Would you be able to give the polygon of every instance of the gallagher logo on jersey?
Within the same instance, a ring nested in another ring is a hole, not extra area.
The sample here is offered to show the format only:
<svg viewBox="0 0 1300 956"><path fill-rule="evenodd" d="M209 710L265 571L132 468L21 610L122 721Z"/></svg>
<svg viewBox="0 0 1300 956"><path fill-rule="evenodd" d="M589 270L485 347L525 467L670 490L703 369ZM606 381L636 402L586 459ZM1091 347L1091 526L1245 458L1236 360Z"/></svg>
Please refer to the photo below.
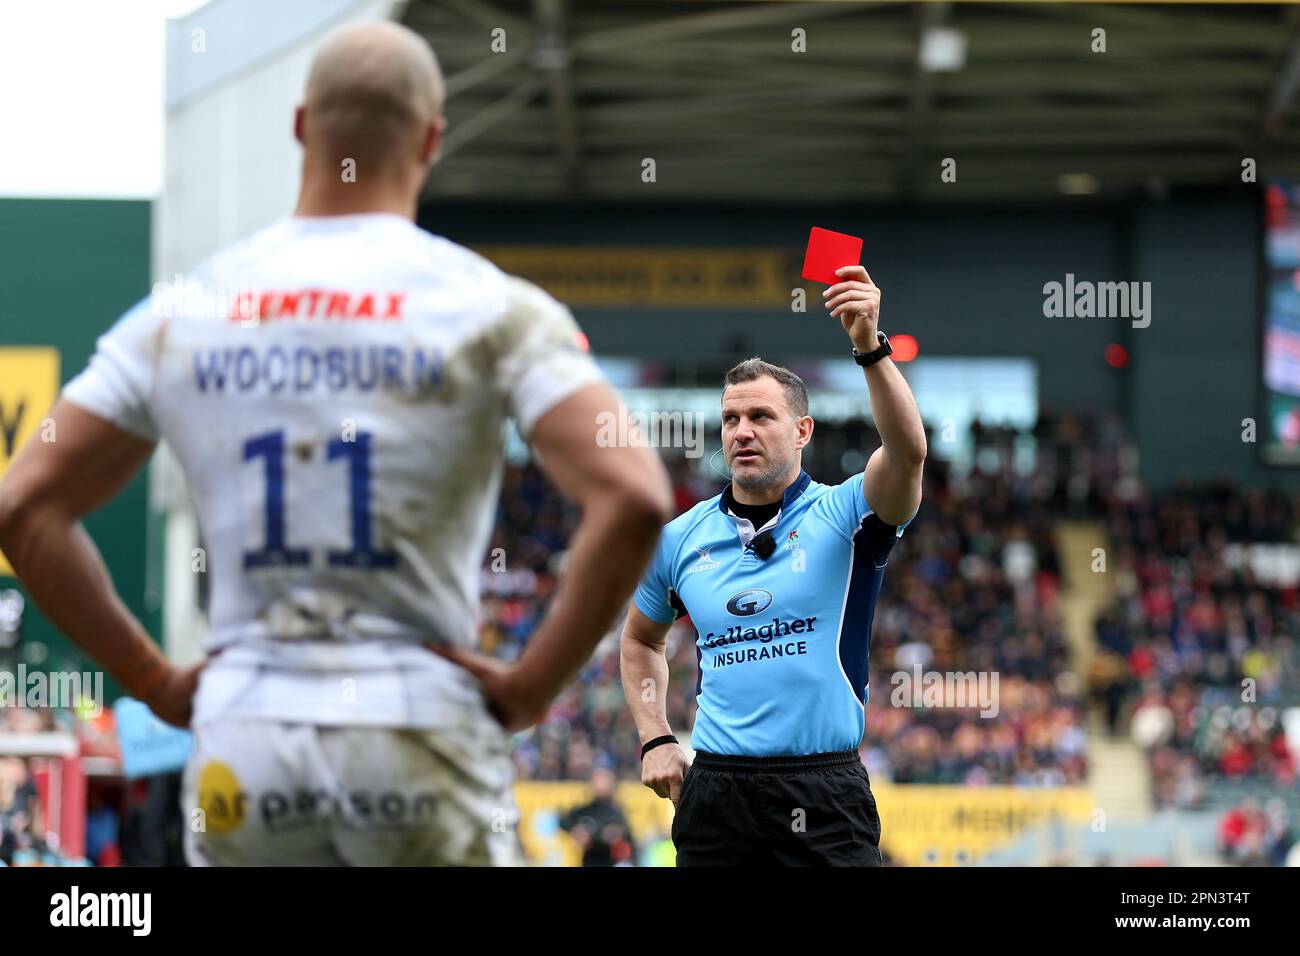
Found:
<svg viewBox="0 0 1300 956"><path fill-rule="evenodd" d="M736 616L748 616L759 614L771 605L773 597L769 591L762 589L746 589L733 596L726 604L727 611Z"/></svg>

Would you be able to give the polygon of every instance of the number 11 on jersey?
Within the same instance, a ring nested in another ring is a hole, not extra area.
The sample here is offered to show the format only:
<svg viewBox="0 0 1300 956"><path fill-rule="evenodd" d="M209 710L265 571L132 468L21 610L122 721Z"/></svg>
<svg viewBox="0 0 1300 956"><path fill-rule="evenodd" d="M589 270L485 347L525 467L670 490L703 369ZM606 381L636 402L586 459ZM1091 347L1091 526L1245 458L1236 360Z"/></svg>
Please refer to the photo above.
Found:
<svg viewBox="0 0 1300 956"><path fill-rule="evenodd" d="M347 567L361 569L389 569L397 566L396 552L378 550L372 542L371 477L371 454L372 432L358 432L354 441L332 440L327 447L327 462L346 459L349 488L351 547L347 550L330 549L326 554L330 567ZM306 549L288 547L286 540L285 494L285 433L280 429L250 439L243 445L243 461L264 458L266 486L264 513L265 519L265 542L262 548L244 552L243 565L245 569L310 565L310 555Z"/></svg>

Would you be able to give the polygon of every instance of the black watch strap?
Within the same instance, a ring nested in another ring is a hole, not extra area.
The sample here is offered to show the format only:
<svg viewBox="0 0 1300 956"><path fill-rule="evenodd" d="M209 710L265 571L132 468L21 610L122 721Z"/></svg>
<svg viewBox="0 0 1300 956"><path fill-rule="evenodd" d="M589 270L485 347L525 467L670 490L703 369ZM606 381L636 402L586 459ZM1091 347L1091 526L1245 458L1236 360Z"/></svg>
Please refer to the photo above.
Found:
<svg viewBox="0 0 1300 956"><path fill-rule="evenodd" d="M641 751L641 758L644 759L645 755L651 750L659 746L669 743L678 743L677 738L673 735L669 734L652 739L644 744Z"/></svg>
<svg viewBox="0 0 1300 956"><path fill-rule="evenodd" d="M862 353L853 348L852 354L856 363L862 367L866 368L878 362L885 357L891 355L893 351L885 332L877 330L877 337L879 344L877 348L867 353Z"/></svg>

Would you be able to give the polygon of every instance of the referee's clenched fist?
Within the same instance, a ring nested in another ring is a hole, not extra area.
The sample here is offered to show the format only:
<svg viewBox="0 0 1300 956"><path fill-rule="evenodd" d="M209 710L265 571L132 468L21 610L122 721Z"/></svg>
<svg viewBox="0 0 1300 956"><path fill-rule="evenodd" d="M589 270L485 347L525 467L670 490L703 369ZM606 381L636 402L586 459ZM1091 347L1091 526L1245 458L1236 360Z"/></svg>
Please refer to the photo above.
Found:
<svg viewBox="0 0 1300 956"><path fill-rule="evenodd" d="M678 803L681 785L688 766L684 753L675 739L667 739L647 751L642 758L642 782L659 796L670 799L674 805Z"/></svg>
<svg viewBox="0 0 1300 956"><path fill-rule="evenodd" d="M721 404L721 439L732 480L719 494L668 523L628 613L622 636L622 680L643 744L642 781L677 806L672 829L680 865L809 864L880 865L880 823L866 771L857 754L865 729L870 630L888 556L919 507L926 445L923 425L908 385L889 359L889 340L879 331L880 291L860 265L837 270L841 281L826 291L826 308L840 321L867 382L873 418L883 444L870 455L865 471L833 486L815 482L801 467L802 452L815 431L804 382L787 369L754 358L727 372ZM685 613L695 627L699 668L696 717L690 741L696 756L689 768L666 720L666 635L674 620Z"/></svg>

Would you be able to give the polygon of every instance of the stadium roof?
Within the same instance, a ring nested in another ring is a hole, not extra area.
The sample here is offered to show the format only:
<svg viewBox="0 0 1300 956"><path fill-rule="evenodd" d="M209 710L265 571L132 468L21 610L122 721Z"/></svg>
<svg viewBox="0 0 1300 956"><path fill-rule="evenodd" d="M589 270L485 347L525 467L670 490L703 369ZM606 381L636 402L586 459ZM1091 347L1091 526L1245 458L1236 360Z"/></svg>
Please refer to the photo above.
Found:
<svg viewBox="0 0 1300 956"><path fill-rule="evenodd" d="M657 199L777 202L856 201L1033 201L1075 192L1114 196L1186 186L1241 185L1243 159L1258 160L1258 175L1300 177L1300 123L1295 106L1300 78L1300 8L1271 5L1198 6L970 3L604 2L593 0L409 0L400 20L428 36L442 60L451 95L444 163L430 180L430 195L488 199ZM956 159L956 183L940 180L943 159ZM642 182L643 160L655 160L655 183ZM805 31L806 53L792 50L796 27ZM493 31L504 31L505 52L492 52ZM1105 31L1105 52L1094 52L1097 28ZM964 64L953 67L964 41Z"/></svg>

